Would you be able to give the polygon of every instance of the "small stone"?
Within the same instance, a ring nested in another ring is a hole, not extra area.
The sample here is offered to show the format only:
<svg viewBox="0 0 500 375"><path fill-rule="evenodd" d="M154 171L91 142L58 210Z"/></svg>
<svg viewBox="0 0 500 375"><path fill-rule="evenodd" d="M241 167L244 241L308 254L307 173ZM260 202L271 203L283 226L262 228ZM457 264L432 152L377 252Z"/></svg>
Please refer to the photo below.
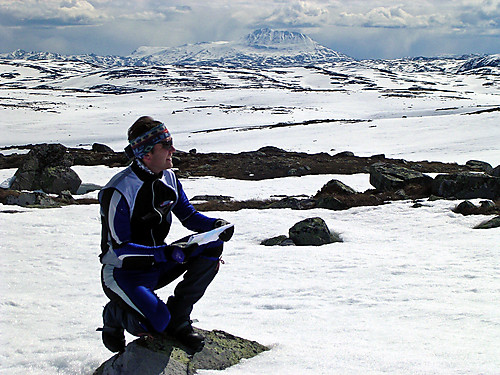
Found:
<svg viewBox="0 0 500 375"><path fill-rule="evenodd" d="M484 221L473 228L474 229L489 229L496 228L500 227L500 216L498 216L486 221Z"/></svg>

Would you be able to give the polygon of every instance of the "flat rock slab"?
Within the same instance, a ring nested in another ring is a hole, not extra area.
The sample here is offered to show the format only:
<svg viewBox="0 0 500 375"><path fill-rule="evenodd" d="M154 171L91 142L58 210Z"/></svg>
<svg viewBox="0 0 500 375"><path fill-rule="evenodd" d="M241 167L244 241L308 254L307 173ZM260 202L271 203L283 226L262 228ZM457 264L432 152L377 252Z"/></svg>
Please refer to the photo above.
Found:
<svg viewBox="0 0 500 375"><path fill-rule="evenodd" d="M244 339L219 330L207 331L196 328L194 329L205 336L205 346L203 350L193 356L188 355L177 341L169 337L150 339L138 339L128 344L124 352L116 355L105 362L95 371L94 375L140 374L145 375L175 375L196 374L197 370L222 370L239 363L242 359L251 358L262 352L269 350L269 348L254 341Z"/></svg>

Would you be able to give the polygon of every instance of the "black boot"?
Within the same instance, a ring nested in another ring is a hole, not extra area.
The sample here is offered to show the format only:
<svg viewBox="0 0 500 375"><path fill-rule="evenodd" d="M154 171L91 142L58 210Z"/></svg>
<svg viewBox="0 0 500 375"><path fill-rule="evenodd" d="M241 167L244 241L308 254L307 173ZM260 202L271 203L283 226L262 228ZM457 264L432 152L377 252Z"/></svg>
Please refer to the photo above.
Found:
<svg viewBox="0 0 500 375"><path fill-rule="evenodd" d="M191 321L187 321L177 326L171 327L169 326L167 329L167 333L172 336L180 342L185 348L187 353L191 355L201 351L203 349L205 342L204 336L199 333L195 332L191 324Z"/></svg>
<svg viewBox="0 0 500 375"><path fill-rule="evenodd" d="M125 348L125 340L124 329L120 327L119 323L116 318L117 312L116 310L117 306L114 302L110 302L104 307L103 314L103 318L102 339L103 343L106 348L112 352L123 352Z"/></svg>

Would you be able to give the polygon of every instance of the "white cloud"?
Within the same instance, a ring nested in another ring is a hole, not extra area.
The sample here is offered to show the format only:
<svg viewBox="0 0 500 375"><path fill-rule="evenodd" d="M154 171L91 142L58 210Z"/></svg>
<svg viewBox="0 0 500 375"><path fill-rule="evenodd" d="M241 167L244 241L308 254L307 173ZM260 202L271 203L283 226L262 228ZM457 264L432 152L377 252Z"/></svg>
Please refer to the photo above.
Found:
<svg viewBox="0 0 500 375"><path fill-rule="evenodd" d="M483 29L500 28L500 0L473 0L429 2L425 0L417 2L404 0L395 5L389 1L344 2L343 4L337 3L336 8L339 12L329 12L333 15L330 20L331 25L351 27L412 28L436 28L442 31L447 29L451 32L456 29L471 28L475 30Z"/></svg>
<svg viewBox="0 0 500 375"><path fill-rule="evenodd" d="M308 25L318 25L323 23L327 20L328 14L328 10L326 7L314 2L306 1L297 1L293 2L289 2L277 8L268 16L264 18L261 22L265 23L287 25L293 26Z"/></svg>
<svg viewBox="0 0 500 375"><path fill-rule="evenodd" d="M16 25L32 24L49 25L71 25L92 24L97 22L101 22L109 17L98 11L89 1L83 0L47 0L43 1L31 0L2 0L0 3L0 14L6 23Z"/></svg>
<svg viewBox="0 0 500 375"><path fill-rule="evenodd" d="M362 53L362 45L368 56L390 43L391 51L404 50L406 55L411 55L413 46L418 45L423 49L422 34L426 41L433 41L432 35L448 42L440 44L446 48L454 38L465 37L472 41L484 36L481 46L488 45L492 53L498 53L499 43L493 36L500 36L500 0L400 0L396 1L382 0L184 0L0 0L0 20L2 48L7 52L17 48L31 49L35 46L42 46L44 40L49 41L57 48L54 52L68 53L71 48L83 51L99 53L110 51L127 54L141 45L154 45L173 46L186 43L220 40L235 40L259 27L305 32L326 46L334 48L337 44L357 47L359 57ZM63 33L60 27L72 26ZM82 39L81 33L90 35ZM444 53L454 53L447 49Z"/></svg>

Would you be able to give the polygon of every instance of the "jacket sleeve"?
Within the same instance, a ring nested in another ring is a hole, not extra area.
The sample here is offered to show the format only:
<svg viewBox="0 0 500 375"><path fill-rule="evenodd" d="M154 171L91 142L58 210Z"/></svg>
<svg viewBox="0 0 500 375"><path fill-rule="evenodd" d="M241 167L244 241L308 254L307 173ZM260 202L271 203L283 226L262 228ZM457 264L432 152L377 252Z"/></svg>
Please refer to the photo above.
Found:
<svg viewBox="0 0 500 375"><path fill-rule="evenodd" d="M167 245L155 246L145 246L131 242L131 233L130 210L126 200L118 190L114 189L106 189L100 196L101 216L103 236L101 246L102 246L101 263L126 268L127 265L133 263L134 267L151 265L155 262L163 262L167 261L166 254Z"/></svg>
<svg viewBox="0 0 500 375"><path fill-rule="evenodd" d="M179 180L177 180L177 185L178 199L172 211L176 215L183 225L190 230L197 232L205 232L214 229L214 224L217 219L208 217L198 212L189 201L185 193Z"/></svg>

